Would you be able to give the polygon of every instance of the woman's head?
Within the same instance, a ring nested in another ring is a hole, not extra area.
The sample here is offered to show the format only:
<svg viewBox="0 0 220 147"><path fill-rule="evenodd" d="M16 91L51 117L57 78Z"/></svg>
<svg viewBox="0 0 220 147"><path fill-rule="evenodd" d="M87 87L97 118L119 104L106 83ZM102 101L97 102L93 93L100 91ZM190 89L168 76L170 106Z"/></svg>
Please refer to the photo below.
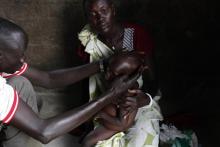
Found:
<svg viewBox="0 0 220 147"><path fill-rule="evenodd" d="M115 8L113 3L112 0L84 0L83 7L84 5L84 10L89 23L93 30L100 34L105 34L110 32L115 22Z"/></svg>
<svg viewBox="0 0 220 147"><path fill-rule="evenodd" d="M0 18L0 72L5 72L12 73L16 71L21 66L24 54L24 52L27 47L28 39L27 35L23 29L19 26L10 21L6 20L7 19Z"/></svg>

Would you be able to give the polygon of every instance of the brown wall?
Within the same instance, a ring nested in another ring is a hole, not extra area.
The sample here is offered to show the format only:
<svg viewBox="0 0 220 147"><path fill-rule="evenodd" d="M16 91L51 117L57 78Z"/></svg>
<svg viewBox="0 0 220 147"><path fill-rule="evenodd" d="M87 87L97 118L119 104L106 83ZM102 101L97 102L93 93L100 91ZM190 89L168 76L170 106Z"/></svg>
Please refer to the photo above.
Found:
<svg viewBox="0 0 220 147"><path fill-rule="evenodd" d="M29 62L33 65L42 68L47 69L51 69L66 66L68 59L67 61L66 55L69 50L74 50L74 48L68 48L67 41L67 35L76 34L82 24L83 16L81 6L81 1L73 0L0 0L1 9L0 12L0 16L14 21L18 24L22 26L27 32L29 36L29 44L27 52L27 57ZM68 37L69 44L73 44L75 40L75 36L73 35Z"/></svg>
<svg viewBox="0 0 220 147"><path fill-rule="evenodd" d="M182 93L181 97L187 98L191 98L191 92L193 88L202 82L206 82L212 77L217 75L214 65L218 59L216 50L219 46L218 39L214 36L218 35L219 30L217 18L217 6L215 1L201 0L126 0L116 1L118 8L119 20L135 22L147 27L150 32L155 43L155 59L156 67L161 88L166 97L179 101L176 95ZM30 42L28 47L27 58L31 65L44 69L54 69L62 67L72 66L78 65L79 61L76 57L75 50L78 44L76 36L79 31L85 22L82 7L82 0L0 0L1 9L0 10L0 16L14 21L23 27L29 35ZM206 70L202 69L206 66Z"/></svg>
<svg viewBox="0 0 220 147"><path fill-rule="evenodd" d="M84 23L84 16L82 12L81 0L0 0L0 17L6 18L11 20L23 27L29 36L29 40L28 49L26 53L27 60L29 64L35 67L46 70L51 70L66 67L78 65L78 61L75 55L75 50L78 45L77 38L76 39L77 34L83 25ZM80 83L77 83L72 86L66 88L51 90L44 89L39 87L35 87L37 91L39 98L44 100L43 105L47 105L45 104L50 103L52 108L56 109L58 107L64 108L63 105L68 105L66 107L72 107L81 103L81 92ZM62 97L63 104L60 99ZM61 109L56 110L61 112Z"/></svg>

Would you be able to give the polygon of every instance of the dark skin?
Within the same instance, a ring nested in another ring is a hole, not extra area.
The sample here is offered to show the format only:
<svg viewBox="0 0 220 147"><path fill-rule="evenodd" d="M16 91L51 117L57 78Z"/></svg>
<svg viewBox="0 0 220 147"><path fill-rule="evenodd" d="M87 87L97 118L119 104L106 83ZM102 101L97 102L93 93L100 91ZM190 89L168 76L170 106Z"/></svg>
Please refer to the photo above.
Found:
<svg viewBox="0 0 220 147"><path fill-rule="evenodd" d="M116 14L115 8L111 0L86 0L84 6L88 21L91 27L92 31L98 34L98 38L109 47L112 48L114 47L116 52L121 52L123 49L123 39L124 29L121 24L117 22L115 18ZM124 128L121 126L127 126L117 120L112 121L108 121L112 119L106 117L110 116L106 114L107 113L102 113L102 116L105 116L106 120L109 120L105 123L102 124L106 125L104 127L100 127L95 131L87 136L84 141L84 146L90 146L94 144L99 140L102 140L108 138L114 134L118 132L117 128ZM142 99L138 97L146 97L144 93L140 90L139 89L137 90L132 90L130 91L130 95L137 95L137 99L136 103L140 106L146 105L149 101L146 102L146 99ZM112 116L116 116L117 111L116 110L113 104L112 106L105 107L106 111ZM149 78L149 79L153 79L152 72L151 68L148 70ZM115 126L111 125L109 130L105 129L108 128L107 124L111 124L108 122L111 122ZM150 62L149 58L146 59L146 60L148 64L148 67L151 67ZM129 117L134 119L134 117L136 113ZM113 122L118 122L120 123L115 123ZM99 137L94 137L94 136L98 136ZM102 119L103 123L104 119ZM131 122L133 121L131 118ZM125 70L124 73L126 73ZM133 100L135 99L130 99Z"/></svg>
<svg viewBox="0 0 220 147"><path fill-rule="evenodd" d="M114 47L116 50L116 52L121 52L123 49L123 39L124 29L121 24L116 21L116 10L112 0L85 0L84 7L88 22L90 25L93 31L98 34L98 38L104 42L105 44L111 48ZM152 69L153 68L149 57L146 59L145 57L145 62L147 63L148 67L148 73L149 74L145 75L150 82L154 79ZM143 93L139 89L137 92L139 94ZM142 103L142 99L140 103L138 102L140 104ZM140 53L143 54L145 53Z"/></svg>
<svg viewBox="0 0 220 147"><path fill-rule="evenodd" d="M124 32L123 28L115 19L116 11L115 13L115 8L112 2L107 0L88 0L88 1L85 5L86 12L88 21L94 32L95 32L100 36L98 36L100 40L101 40L107 45L110 47L114 47L113 46L117 49L122 49L123 36L123 32Z"/></svg>
<svg viewBox="0 0 220 147"><path fill-rule="evenodd" d="M47 119L43 119L38 116L28 105L21 100L20 100L17 111L16 111L15 115L12 120L11 125L15 126L17 128L26 133L30 136L42 142L43 143L47 143L54 139L55 138L64 134L72 130L77 127L81 124L86 121L107 104L111 102L113 100L114 94L116 97L122 93L116 93L113 91L111 91L106 93L102 96L96 101L93 101L87 104L80 107L67 112L55 117Z"/></svg>
<svg viewBox="0 0 220 147"><path fill-rule="evenodd" d="M100 70L99 66L99 62L95 62L93 63L77 67L70 68L66 69L62 69L51 71L44 71L36 69L37 68L29 67L23 74L23 76L27 77L33 84L47 88L57 88L66 86L77 82L91 75L96 73ZM3 53L1 52L4 52L4 60L8 60L7 64L6 62L2 63L1 67L0 68L1 70L6 72L7 73L12 73L17 70L21 67L24 61L24 49L19 48L20 44L19 43L22 39L17 34L17 36L12 33L13 34L9 37L4 36L0 35L1 41L0 39L1 46L5 46L3 47L0 53L0 63L3 59L2 58ZM8 42L13 39L15 39L14 44Z"/></svg>
<svg viewBox="0 0 220 147"><path fill-rule="evenodd" d="M113 103L106 106L97 114L97 116L96 120L100 123L102 124L97 127L86 136L83 141L83 147L90 147L97 143L99 141L107 139L119 132L127 130L133 124L138 108L147 104L149 104L149 100L147 96L140 90L138 90L138 85L136 84L130 88L134 90L129 90L123 97L120 101L119 103ZM118 76L123 75L131 75L137 71L140 67L142 64L142 60L141 62L140 58L129 57L124 60L120 60L121 57L123 57L123 53L114 57L121 61L117 63L113 60L110 60L110 65L108 68L106 75L107 82L110 83ZM137 103L137 99L139 99L139 104ZM118 64L119 63L119 67Z"/></svg>
<svg viewBox="0 0 220 147"><path fill-rule="evenodd" d="M110 103L123 94L130 87L135 83L137 79L140 74L137 74L129 79L125 76L122 76L116 80L110 89L106 93L102 95L96 100L90 102L82 106L66 112L57 116L51 118L45 119L40 118L22 99L20 99L17 110L10 124L11 125L16 127L27 134L43 143L47 143L55 138L64 134L74 129L87 120L100 110L106 105ZM0 32L0 72L5 72L12 73L19 69L22 64L23 60L24 50L22 43L25 39L21 36L22 32L10 31L12 32L6 33ZM98 71L98 63L93 63L82 66L70 69L54 72L56 76L64 74L67 71L68 74L65 74L68 80L79 81L76 79L73 78L79 71L81 76L77 77L82 79ZM70 72L75 73L75 74L71 79ZM87 72L88 68L92 71ZM41 85L43 83L45 84L42 79ZM56 83L62 82L58 80ZM67 81L64 85L69 83ZM17 33L19 35L13 35Z"/></svg>
<svg viewBox="0 0 220 147"><path fill-rule="evenodd" d="M23 53L19 46L21 46L21 44L18 44L14 41L12 40L17 40L15 41L20 42L21 40L21 35L19 35L19 33L14 32L16 33L11 33L11 35L9 36L5 36L0 34L0 42L1 46L0 55L0 64L1 62L0 70L8 73L12 73L17 70L21 67L22 63L20 59L23 57ZM4 62L4 60L6 60L9 62ZM13 41L12 42L12 43L9 42Z"/></svg>
<svg viewBox="0 0 220 147"><path fill-rule="evenodd" d="M62 69L51 71L44 71L36 69L37 68L30 67L24 72L23 76L27 77L33 84L47 88L57 88L66 86L77 82L95 73L99 72L100 68L99 67L99 62L95 62L93 63L77 67L70 68L66 69ZM23 37L17 33L11 33L11 35L9 36L0 35L0 42L1 46L5 46L3 47L0 53L0 63L3 59L2 54L3 51L4 53L4 60L5 60L9 61L7 63L5 62L1 65L0 69L5 72L8 73L12 73L17 70L21 67L24 61L24 52L25 48L20 48L20 46L23 46L21 42L27 42L27 40L21 38Z"/></svg>
<svg viewBox="0 0 220 147"><path fill-rule="evenodd" d="M95 63L86 64L81 66L70 68L56 70L50 71L45 71L30 67L23 73L23 76L27 77L33 84L39 86L47 88L58 88L62 87L75 83L96 73L100 71L99 62L93 62Z"/></svg>
<svg viewBox="0 0 220 147"><path fill-rule="evenodd" d="M91 27L92 31L98 34L98 38L110 48L115 48L115 52L120 52L123 50L123 46L124 30L123 25L116 20L116 9L112 1L113 0L85 0L84 8L87 18L88 22ZM143 73L144 75L144 82L148 83L148 85L144 84L143 89L147 89L151 91L151 95L154 97L157 91L157 85L155 80L154 69L153 65L152 58L151 56L145 55L145 61L148 66L148 70L147 73Z"/></svg>

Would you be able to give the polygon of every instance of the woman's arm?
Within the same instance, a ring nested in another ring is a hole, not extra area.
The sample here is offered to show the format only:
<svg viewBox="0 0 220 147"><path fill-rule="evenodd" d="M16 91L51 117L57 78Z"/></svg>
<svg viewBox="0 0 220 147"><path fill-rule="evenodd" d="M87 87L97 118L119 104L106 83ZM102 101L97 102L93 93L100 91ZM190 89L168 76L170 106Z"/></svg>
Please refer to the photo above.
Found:
<svg viewBox="0 0 220 147"><path fill-rule="evenodd" d="M27 77L33 84L47 88L57 88L69 85L77 82L98 72L99 72L100 68L99 62L96 62L92 63L84 65L71 68L57 70L51 71L46 71L35 69L37 68L29 67L23 74L23 76Z"/></svg>

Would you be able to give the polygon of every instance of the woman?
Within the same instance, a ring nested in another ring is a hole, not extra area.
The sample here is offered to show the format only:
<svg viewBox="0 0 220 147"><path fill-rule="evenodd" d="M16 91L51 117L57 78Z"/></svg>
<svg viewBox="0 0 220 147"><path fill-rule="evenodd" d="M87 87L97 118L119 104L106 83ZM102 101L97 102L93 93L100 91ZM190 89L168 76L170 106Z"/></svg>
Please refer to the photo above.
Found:
<svg viewBox="0 0 220 147"><path fill-rule="evenodd" d="M88 25L85 26L78 36L80 41L83 47L79 48L78 53L81 58L85 61L90 62L94 62L101 59L109 57L117 52L126 51L130 51L134 50L136 51L143 52L146 57L146 61L150 59L152 52L152 43L147 33L139 26L131 24L121 24L116 21L116 13L114 5L111 0L84 0L83 6L88 20ZM154 101L152 106L148 107L150 96L148 93L144 102L145 106L139 109L135 119L140 125L133 125L127 133L116 134L109 139L99 143L97 146L110 146L116 142L122 146L132 146L130 147L147 145L158 146L159 136L159 124L158 120L163 118L162 117L158 106ZM90 78L89 84L89 88L90 100L94 99L105 91L104 87L105 83L101 74L96 74ZM142 78L139 78L137 82L140 88L142 86L143 82ZM141 126L148 126L141 130L141 136L137 134ZM143 111L146 112L144 117L139 116ZM121 144L121 142L125 142L125 144Z"/></svg>

